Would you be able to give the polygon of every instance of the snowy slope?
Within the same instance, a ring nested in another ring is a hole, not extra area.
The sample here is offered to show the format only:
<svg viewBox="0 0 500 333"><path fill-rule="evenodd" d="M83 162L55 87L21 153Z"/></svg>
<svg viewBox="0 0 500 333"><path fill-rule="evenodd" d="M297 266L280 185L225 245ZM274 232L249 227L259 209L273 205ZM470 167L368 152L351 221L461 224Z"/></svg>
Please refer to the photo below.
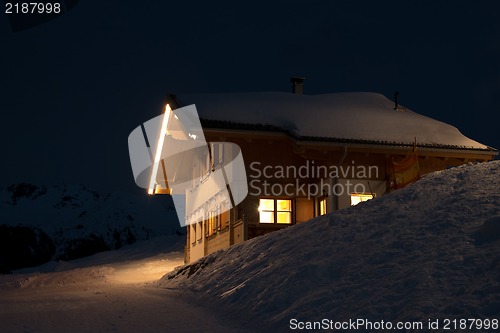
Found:
<svg viewBox="0 0 500 333"><path fill-rule="evenodd" d="M291 318L307 321L319 320L326 318L337 321L361 318L377 321L425 321L429 319L464 318L500 318L500 161L463 166L431 174L409 187L329 215L251 240L205 257L194 263L177 270L162 278L160 286L204 293L214 302L223 304L230 313L260 323L272 323L280 331L285 331Z"/></svg>
<svg viewBox="0 0 500 333"><path fill-rule="evenodd" d="M196 104L200 118L242 124L272 125L303 137L363 140L387 143L412 144L415 137L419 145L440 145L464 148L487 149L488 147L461 134L457 128L414 112L401 106L398 111L394 111L394 103L381 94L364 92L311 95L299 95L281 92L257 92L255 93L208 94L195 94L177 95L176 100L183 105Z"/></svg>
<svg viewBox="0 0 500 333"><path fill-rule="evenodd" d="M37 238L27 245L33 250L33 243L44 243L46 248L52 248L52 259L70 259L94 253L99 250L113 249L155 236L173 234L180 228L173 207L164 197L135 196L125 193L102 194L88 189L81 185L39 186L22 183L0 188L0 235L3 241L18 242L19 238ZM5 256L5 244L0 244L2 251L0 258L0 267ZM8 238L9 233L23 234L15 238ZM30 234L29 230L35 230L36 237ZM41 235L47 236L42 240ZM17 251L25 250L21 248Z"/></svg>

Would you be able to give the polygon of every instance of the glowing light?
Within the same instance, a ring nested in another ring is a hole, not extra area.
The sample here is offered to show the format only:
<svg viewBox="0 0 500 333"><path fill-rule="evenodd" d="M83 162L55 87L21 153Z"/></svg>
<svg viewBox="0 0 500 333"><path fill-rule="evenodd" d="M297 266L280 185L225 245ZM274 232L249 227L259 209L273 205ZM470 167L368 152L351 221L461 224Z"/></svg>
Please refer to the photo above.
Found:
<svg viewBox="0 0 500 333"><path fill-rule="evenodd" d="M163 147L165 139L165 135L167 134L167 130L168 122L171 110L171 109L168 103L165 108L165 112L160 131L159 136L157 147L154 160L153 166L148 193L148 194L153 195L155 192L155 187L157 174L160 161L161 154Z"/></svg>
<svg viewBox="0 0 500 333"><path fill-rule="evenodd" d="M197 140L196 139L197 136L194 134L188 133L189 137L193 139L193 140Z"/></svg>
<svg viewBox="0 0 500 333"><path fill-rule="evenodd" d="M364 202L369 200L373 198L375 196L371 194L364 194L354 193L352 194L351 195L351 205L356 205L360 203L360 202Z"/></svg>

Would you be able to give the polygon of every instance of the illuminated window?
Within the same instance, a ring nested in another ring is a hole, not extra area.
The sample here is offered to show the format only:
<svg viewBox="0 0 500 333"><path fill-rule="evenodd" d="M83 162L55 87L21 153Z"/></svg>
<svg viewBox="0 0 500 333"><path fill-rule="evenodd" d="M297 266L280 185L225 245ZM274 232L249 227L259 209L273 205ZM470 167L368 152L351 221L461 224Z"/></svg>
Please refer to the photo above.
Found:
<svg viewBox="0 0 500 333"><path fill-rule="evenodd" d="M327 199L325 198L321 198L319 202L319 215L325 215L327 212Z"/></svg>
<svg viewBox="0 0 500 333"><path fill-rule="evenodd" d="M290 224L292 221L291 210L291 200L277 200L277 223L281 223Z"/></svg>
<svg viewBox="0 0 500 333"><path fill-rule="evenodd" d="M371 194L364 194L354 193L352 194L351 195L351 205L356 205L360 203L360 202L364 202L369 200L373 198L375 196Z"/></svg>
<svg viewBox="0 0 500 333"><path fill-rule="evenodd" d="M259 199L259 215L260 223L268 223L291 224L292 222L292 204L291 200L287 199Z"/></svg>
<svg viewBox="0 0 500 333"><path fill-rule="evenodd" d="M209 214L209 223L208 234L211 235L212 235L215 229L215 216L213 211L210 211Z"/></svg>
<svg viewBox="0 0 500 333"><path fill-rule="evenodd" d="M190 238L191 239L193 244L195 243L197 239L196 232L196 223L193 223L191 226L190 231L191 229Z"/></svg>
<svg viewBox="0 0 500 333"><path fill-rule="evenodd" d="M221 212L222 212L220 217L221 223L221 229L225 229L229 224L230 214L229 209L228 209L230 206L228 202L225 202L221 203Z"/></svg>
<svg viewBox="0 0 500 333"><path fill-rule="evenodd" d="M220 218L221 212L220 205L218 205L215 209L209 212L208 222L207 235L211 235L215 233L220 230L220 223L221 219Z"/></svg>
<svg viewBox="0 0 500 333"><path fill-rule="evenodd" d="M215 210L214 213L215 217L214 230L220 230L221 214L221 207L222 206L218 205Z"/></svg>
<svg viewBox="0 0 500 333"><path fill-rule="evenodd" d="M202 239L202 222L198 222L197 225L196 229L195 227L196 236L196 240L199 241Z"/></svg>
<svg viewBox="0 0 500 333"><path fill-rule="evenodd" d="M260 199L259 202L259 210L260 222L263 223L274 223L274 199Z"/></svg>

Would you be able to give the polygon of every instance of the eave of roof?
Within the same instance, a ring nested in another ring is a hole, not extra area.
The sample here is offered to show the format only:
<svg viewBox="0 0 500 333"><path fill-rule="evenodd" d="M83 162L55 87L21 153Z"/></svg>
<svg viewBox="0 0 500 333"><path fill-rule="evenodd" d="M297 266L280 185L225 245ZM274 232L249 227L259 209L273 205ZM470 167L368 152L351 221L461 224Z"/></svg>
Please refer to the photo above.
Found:
<svg viewBox="0 0 500 333"><path fill-rule="evenodd" d="M215 120L200 118L203 129L215 129L230 130L249 131L253 132L257 131L266 132L282 133L296 140L306 142L340 143L347 144L356 144L400 147L414 147L414 142L401 142L377 140L351 139L349 138L324 137L314 136L302 136L289 130L272 125L259 124L239 123L228 121ZM493 155L498 155L498 150L492 147L481 148L453 145L421 143L417 142L416 147L423 148L433 148L451 150L471 151L478 152L484 152Z"/></svg>

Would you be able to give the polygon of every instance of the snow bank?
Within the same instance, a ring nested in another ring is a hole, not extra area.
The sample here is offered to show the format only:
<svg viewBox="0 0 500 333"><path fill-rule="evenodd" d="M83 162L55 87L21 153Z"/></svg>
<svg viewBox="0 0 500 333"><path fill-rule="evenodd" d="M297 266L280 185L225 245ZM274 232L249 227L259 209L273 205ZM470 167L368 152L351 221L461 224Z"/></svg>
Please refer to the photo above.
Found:
<svg viewBox="0 0 500 333"><path fill-rule="evenodd" d="M205 257L194 263L183 267L163 277L160 286L188 291L201 291L214 302L224 304L228 313L259 322L267 322L285 328L292 317L306 322L326 318L338 321L359 318L390 321L466 318L498 318L500 311L500 242L499 226L500 218L500 161L494 162L463 166L431 174L409 187L341 211L255 239Z"/></svg>
<svg viewBox="0 0 500 333"><path fill-rule="evenodd" d="M281 92L259 92L253 93L196 94L176 95L176 100L183 105L196 104L199 115L203 119L245 124L273 125L301 137L360 140L397 144L412 144L416 137L418 144L425 145L451 146L458 148L487 149L488 147L466 137L455 127L419 114L400 106L398 111L394 110L394 102L377 93L360 92L312 95L299 95Z"/></svg>

